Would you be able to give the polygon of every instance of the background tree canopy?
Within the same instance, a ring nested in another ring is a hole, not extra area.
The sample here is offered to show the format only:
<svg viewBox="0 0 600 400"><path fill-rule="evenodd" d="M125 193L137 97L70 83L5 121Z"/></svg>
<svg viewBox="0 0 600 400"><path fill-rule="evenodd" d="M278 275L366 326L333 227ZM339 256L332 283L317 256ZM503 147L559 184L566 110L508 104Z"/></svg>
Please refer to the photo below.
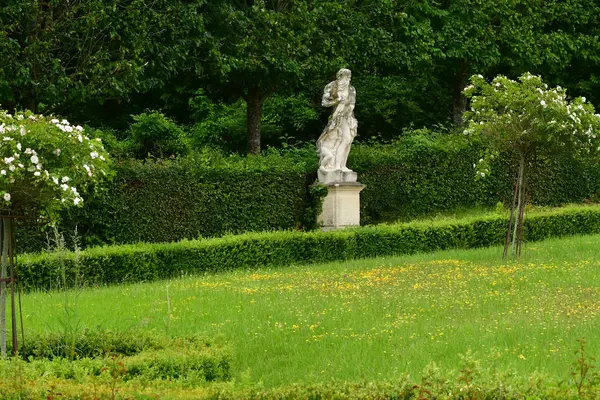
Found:
<svg viewBox="0 0 600 400"><path fill-rule="evenodd" d="M566 87L571 96L585 96L598 108L600 83L600 3L594 0L549 1L533 0L229 0L153 0L6 0L0 15L0 105L6 109L61 114L78 123L113 130L116 139L131 139L132 115L158 111L185 128L192 147L218 146L230 151L257 153L265 147L315 140L328 116L320 106L321 90L341 66L352 69L358 94L356 114L360 124L358 140L388 140L401 136L404 128L459 124L467 103L461 93L472 73L492 76L501 73L513 78L527 71L540 75L551 84Z"/></svg>

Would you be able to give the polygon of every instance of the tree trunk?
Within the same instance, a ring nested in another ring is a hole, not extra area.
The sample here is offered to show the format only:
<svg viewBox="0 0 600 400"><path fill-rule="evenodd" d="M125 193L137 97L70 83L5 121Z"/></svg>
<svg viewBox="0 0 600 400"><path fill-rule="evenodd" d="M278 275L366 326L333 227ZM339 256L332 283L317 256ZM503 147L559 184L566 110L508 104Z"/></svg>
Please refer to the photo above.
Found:
<svg viewBox="0 0 600 400"><path fill-rule="evenodd" d="M1 218L0 226L1 238L0 243L2 247L1 251L0 268L0 293L0 339L1 357L5 358L7 353L6 348L6 282L4 281L7 277L8 256L8 252L10 244L10 220L7 218Z"/></svg>
<svg viewBox="0 0 600 400"><path fill-rule="evenodd" d="M508 254L508 250L510 246L511 242L511 231L514 220L515 211L517 203L518 191L518 175L513 188L513 201L511 205L510 212L509 222L505 240L503 255L503 259L506 259Z"/></svg>
<svg viewBox="0 0 600 400"><path fill-rule="evenodd" d="M467 82L467 68L463 66L460 71L455 73L454 77L452 94L453 108L453 118L454 122L458 125L463 125L463 114L466 110L467 104L467 100L462 92L466 86Z"/></svg>
<svg viewBox="0 0 600 400"><path fill-rule="evenodd" d="M247 145L248 154L260 154L261 148L260 128L261 124L263 100L261 96L261 92L259 87L252 87L248 89L248 93L246 97L247 107L247 133L248 147Z"/></svg>
<svg viewBox="0 0 600 400"><path fill-rule="evenodd" d="M526 166L525 153L520 151L520 156L519 171L516 190L517 190L517 208L515 214L515 221L512 239L511 253L514 257L520 255L520 250L522 242L522 235L523 221L525 202L524 189L525 191L525 169Z"/></svg>

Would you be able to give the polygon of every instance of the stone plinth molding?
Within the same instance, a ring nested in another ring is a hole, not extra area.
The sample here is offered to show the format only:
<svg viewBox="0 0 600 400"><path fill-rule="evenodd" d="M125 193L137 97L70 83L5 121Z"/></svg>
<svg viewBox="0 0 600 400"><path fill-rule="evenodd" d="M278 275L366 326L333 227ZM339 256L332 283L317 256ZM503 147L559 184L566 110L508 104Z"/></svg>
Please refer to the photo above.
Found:
<svg viewBox="0 0 600 400"><path fill-rule="evenodd" d="M325 231L357 226L360 226L360 192L366 187L358 182L338 182L324 185L328 188L328 193L323 202L323 207L321 215L317 218L319 223Z"/></svg>

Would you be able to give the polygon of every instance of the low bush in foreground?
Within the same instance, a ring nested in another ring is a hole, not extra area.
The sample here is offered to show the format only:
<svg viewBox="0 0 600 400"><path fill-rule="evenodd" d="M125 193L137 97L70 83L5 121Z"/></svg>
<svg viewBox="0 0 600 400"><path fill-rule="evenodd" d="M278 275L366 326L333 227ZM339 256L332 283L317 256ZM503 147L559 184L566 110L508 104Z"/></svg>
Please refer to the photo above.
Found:
<svg viewBox="0 0 600 400"><path fill-rule="evenodd" d="M297 384L276 388L266 389L259 385L244 386L233 383L223 383L199 385L179 376L173 380L126 378L131 372L120 360L112 359L102 371L95 375L86 375L90 372L89 365L79 369L79 374L68 377L57 373L57 363L47 370L41 371L38 365L12 360L0 362L0 395L2 399L112 399L116 398L137 399L212 399L227 400L232 399L255 400L310 399L395 399L414 400L437 399L443 400L530 399L564 400L571 399L596 399L600 394L600 388L596 385L598 377L592 374L584 376L576 374L571 381L553 382L542 376L520 377L513 375L487 371L482 374L473 364L465 364L458 374L442 375L433 363L428 367L420 380L416 381L407 376L393 381L369 382L333 382L318 384Z"/></svg>
<svg viewBox="0 0 600 400"><path fill-rule="evenodd" d="M22 282L27 288L49 289L82 280L90 285L95 285L147 281L169 278L183 275L267 266L280 266L393 255L408 254L454 248L475 248L501 244L506 236L507 219L499 215L464 220L422 221L413 223L367 227L331 232L279 232L248 234L212 239L180 242L167 244L141 244L92 248L81 252L46 253L19 258L19 274ZM600 232L600 207L580 206L532 213L525 220L524 235L525 241L535 241L547 238Z"/></svg>
<svg viewBox="0 0 600 400"><path fill-rule="evenodd" d="M53 390L54 382L69 382L69 386L75 387L91 383L100 387L106 385L113 388L131 381L138 385L151 381L176 380L184 382L188 385L196 385L217 381L228 381L231 377L231 352L227 346L213 345L212 341L200 336L193 336L178 338L167 338L163 336L141 331L117 332L102 330L85 330L61 332L27 337L26 346L20 349L19 358L0 360L0 398L7 398L12 383L21 389L12 388L23 397L17 398L30 398L22 395L30 392L23 389L27 384L22 382L35 382L37 386L47 386L45 390L57 394L61 392Z"/></svg>

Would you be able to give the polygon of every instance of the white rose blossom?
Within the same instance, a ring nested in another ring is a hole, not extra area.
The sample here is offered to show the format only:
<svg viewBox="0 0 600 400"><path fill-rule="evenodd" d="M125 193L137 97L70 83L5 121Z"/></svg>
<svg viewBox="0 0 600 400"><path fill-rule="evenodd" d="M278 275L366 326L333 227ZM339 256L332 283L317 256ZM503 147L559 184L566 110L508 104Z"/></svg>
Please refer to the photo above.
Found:
<svg viewBox="0 0 600 400"><path fill-rule="evenodd" d="M93 178L97 174L106 175L106 171L96 160L106 161L107 157L99 139L100 144L96 145L85 133L85 129L79 125L71 125L66 119L46 118L40 115L30 115L30 113L17 113L14 118L0 109L0 164L4 163L4 168L0 170L0 175L4 183L2 196L7 203L17 200L7 192L12 192L9 185L16 182L26 191L28 186L50 185L54 192L54 197L47 200L73 205L81 205L83 200L76 187L80 183L85 184L89 177ZM68 151L68 157L54 158L64 153ZM41 146L37 153L32 147ZM50 172L44 168L51 164ZM64 143L65 136L71 139ZM65 132L65 135L59 135L59 131ZM48 156L52 160L45 160ZM55 172L52 168L58 168Z"/></svg>

